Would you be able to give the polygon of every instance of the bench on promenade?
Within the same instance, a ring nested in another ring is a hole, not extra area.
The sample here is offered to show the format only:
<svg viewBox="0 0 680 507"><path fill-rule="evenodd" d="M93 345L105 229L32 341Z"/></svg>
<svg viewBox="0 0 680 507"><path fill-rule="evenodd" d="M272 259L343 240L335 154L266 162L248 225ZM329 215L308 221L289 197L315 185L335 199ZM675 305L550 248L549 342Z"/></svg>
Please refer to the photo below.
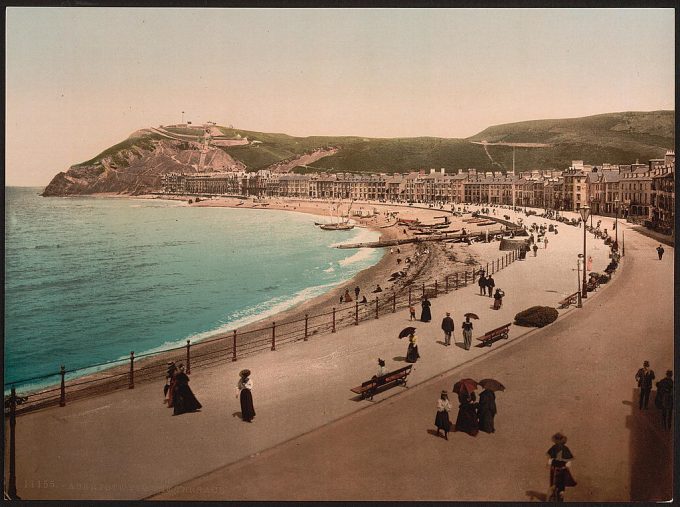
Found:
<svg viewBox="0 0 680 507"><path fill-rule="evenodd" d="M577 302L578 298L578 292L576 292L566 297L558 303L560 309L564 309Z"/></svg>
<svg viewBox="0 0 680 507"><path fill-rule="evenodd" d="M490 346L496 341L502 339L507 339L509 332L509 327L512 323L509 323L488 332L482 336L476 339L482 342L476 346L481 347Z"/></svg>
<svg viewBox="0 0 680 507"><path fill-rule="evenodd" d="M375 376L371 379L364 382L360 386L352 388L351 391L361 395L361 399L368 397L372 400L377 390L383 387L389 388L398 385L406 386L407 378L411 371L413 365L409 365L385 374L385 375L379 377Z"/></svg>

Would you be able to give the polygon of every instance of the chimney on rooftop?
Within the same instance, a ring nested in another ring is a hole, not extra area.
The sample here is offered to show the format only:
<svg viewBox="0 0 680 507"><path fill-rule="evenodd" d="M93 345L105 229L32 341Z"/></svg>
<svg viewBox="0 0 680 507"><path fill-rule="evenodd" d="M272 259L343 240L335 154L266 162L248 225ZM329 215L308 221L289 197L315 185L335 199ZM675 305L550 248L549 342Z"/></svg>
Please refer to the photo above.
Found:
<svg viewBox="0 0 680 507"><path fill-rule="evenodd" d="M430 169L430 174L435 174L435 169L433 168Z"/></svg>
<svg viewBox="0 0 680 507"><path fill-rule="evenodd" d="M445 168L441 168L440 170L442 175L445 175Z"/></svg>

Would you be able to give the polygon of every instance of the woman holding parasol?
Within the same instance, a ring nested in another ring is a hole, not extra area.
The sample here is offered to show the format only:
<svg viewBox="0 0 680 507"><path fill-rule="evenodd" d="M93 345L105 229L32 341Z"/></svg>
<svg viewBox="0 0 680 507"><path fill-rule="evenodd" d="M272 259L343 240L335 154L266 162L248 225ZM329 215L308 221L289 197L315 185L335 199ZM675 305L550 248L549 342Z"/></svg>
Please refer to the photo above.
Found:
<svg viewBox="0 0 680 507"><path fill-rule="evenodd" d="M242 420L250 423L255 416L256 415L253 404L253 400L251 391L253 386L252 381L250 378L251 370L245 369L240 372L240 378L237 385L239 392L236 396L240 398Z"/></svg>
<svg viewBox="0 0 680 507"><path fill-rule="evenodd" d="M463 379L455 384L452 391L458 394L459 402L459 410L455 426L455 431L461 431L467 433L472 436L476 436L479 430L478 425L478 419L476 409L477 408L476 397L474 391L477 387L477 382L471 379Z"/></svg>
<svg viewBox="0 0 680 507"><path fill-rule="evenodd" d="M477 315L473 313L465 313L465 321L462 325L464 342L464 346L465 350L469 350L471 345L473 325L470 319L480 319Z"/></svg>

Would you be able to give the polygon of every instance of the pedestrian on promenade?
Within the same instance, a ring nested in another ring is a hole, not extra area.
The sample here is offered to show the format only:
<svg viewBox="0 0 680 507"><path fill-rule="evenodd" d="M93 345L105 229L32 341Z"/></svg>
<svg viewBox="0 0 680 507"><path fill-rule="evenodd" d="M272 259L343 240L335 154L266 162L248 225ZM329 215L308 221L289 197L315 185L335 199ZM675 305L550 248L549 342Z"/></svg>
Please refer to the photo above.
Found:
<svg viewBox="0 0 680 507"><path fill-rule="evenodd" d="M474 392L468 394L465 390L461 390L459 394L459 409L454 431L459 431L467 433L472 436L476 436L479 430L478 424L476 396Z"/></svg>
<svg viewBox="0 0 680 507"><path fill-rule="evenodd" d="M174 377L177 370L174 360L167 363L166 382L164 388L164 403L168 405L168 407L172 407L172 398L174 386Z"/></svg>
<svg viewBox="0 0 680 507"><path fill-rule="evenodd" d="M554 444L547 452L549 457L548 464L550 468L550 493L549 498L554 498L558 501L562 501L564 496L564 491L566 487L573 487L577 484L570 472L571 465L571 461L574 457L569 448L565 445L567 441L567 437L559 432L552 436L552 440Z"/></svg>
<svg viewBox="0 0 680 507"><path fill-rule="evenodd" d="M412 321L413 320L417 320L416 314L416 310L414 305L412 304L409 305L410 319L408 320Z"/></svg>
<svg viewBox="0 0 680 507"><path fill-rule="evenodd" d="M479 429L490 434L495 432L494 420L497 410L495 400L495 393L488 389L484 389L480 394L478 407Z"/></svg>
<svg viewBox="0 0 680 507"><path fill-rule="evenodd" d="M483 271L482 271L479 278L478 283L480 291L480 295L485 295L487 279L486 278Z"/></svg>
<svg viewBox="0 0 680 507"><path fill-rule="evenodd" d="M417 338L413 331L409 336L409 343L407 351L406 362L411 363L415 363L420 356L419 355L417 343Z"/></svg>
<svg viewBox="0 0 680 507"><path fill-rule="evenodd" d="M451 342L451 338L454 331L454 323L451 317L449 312L446 312L446 316L443 318L442 322L441 327L444 332L444 336L445 346L450 346Z"/></svg>
<svg viewBox="0 0 680 507"><path fill-rule="evenodd" d="M544 238L544 249L547 249L548 243L548 239L546 235Z"/></svg>
<svg viewBox="0 0 680 507"><path fill-rule="evenodd" d="M358 300L360 292L360 289L357 285L354 290L355 295L355 299Z"/></svg>
<svg viewBox="0 0 680 507"><path fill-rule="evenodd" d="M495 310L499 310L502 306L502 301L504 296L504 292L500 289L496 289L496 291L493 297L494 297L494 302L493 309Z"/></svg>
<svg viewBox="0 0 680 507"><path fill-rule="evenodd" d="M421 319L420 317L421 322L429 322L431 319L431 312L430 310L431 304L427 297L428 296L424 296L421 302L422 311L421 312Z"/></svg>
<svg viewBox="0 0 680 507"><path fill-rule="evenodd" d="M538 247L535 243L532 248L534 256L535 258L537 255Z"/></svg>
<svg viewBox="0 0 680 507"><path fill-rule="evenodd" d="M587 261L587 270L588 272L592 271L592 266L593 260L591 256L588 256Z"/></svg>
<svg viewBox="0 0 680 507"><path fill-rule="evenodd" d="M493 295L493 290L495 286L495 281L492 276L493 275L489 275L487 278L486 284L488 293L488 297L492 297Z"/></svg>
<svg viewBox="0 0 680 507"><path fill-rule="evenodd" d="M659 260L663 260L662 259L664 252L664 247L663 249L662 245L659 245L656 250L657 250Z"/></svg>
<svg viewBox="0 0 680 507"><path fill-rule="evenodd" d="M662 425L664 429L669 430L671 429L673 406L673 389L672 370L667 370L665 378L656 383L657 391L655 402L656 406L662 411Z"/></svg>
<svg viewBox="0 0 680 507"><path fill-rule="evenodd" d="M178 369L180 370L175 374L175 386L173 390L173 415L179 415L188 412L193 412L202 408L202 406L195 397L189 386L189 378L184 369L184 365L180 364Z"/></svg>
<svg viewBox="0 0 680 507"><path fill-rule="evenodd" d="M440 436L440 430L444 430L444 438L448 441L448 433L451 429L451 424L449 416L449 411L451 410L451 406L446 389L442 390L438 401L437 402L437 411L435 421L435 425L437 428L437 436Z"/></svg>
<svg viewBox="0 0 680 507"><path fill-rule="evenodd" d="M351 296L348 289L345 290L344 298L344 302L351 302L352 300Z"/></svg>
<svg viewBox="0 0 680 507"><path fill-rule="evenodd" d="M640 393L639 408L640 410L648 408L649 397L655 376L654 371L649 368L650 364L648 360L643 362L643 367L638 370L635 376L637 382L640 389Z"/></svg>
<svg viewBox="0 0 680 507"><path fill-rule="evenodd" d="M236 396L240 401L242 420L250 423L255 416L256 415L253 404L253 400L251 391L253 386L252 381L250 378L251 370L245 369L239 373L240 377L237 385L238 393Z"/></svg>
<svg viewBox="0 0 680 507"><path fill-rule="evenodd" d="M386 371L385 366L385 362L382 358L378 358L378 368L376 376L381 377L385 375Z"/></svg>
<svg viewBox="0 0 680 507"><path fill-rule="evenodd" d="M464 342L464 346L465 350L469 350L471 345L473 325L471 321L469 316L466 316L466 320L462 325Z"/></svg>

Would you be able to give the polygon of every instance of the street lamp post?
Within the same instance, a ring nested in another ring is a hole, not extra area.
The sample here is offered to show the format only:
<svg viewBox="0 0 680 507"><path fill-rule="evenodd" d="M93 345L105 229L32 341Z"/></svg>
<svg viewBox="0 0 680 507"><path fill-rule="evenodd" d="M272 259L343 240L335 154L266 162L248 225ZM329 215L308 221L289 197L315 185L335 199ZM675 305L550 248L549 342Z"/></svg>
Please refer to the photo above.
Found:
<svg viewBox="0 0 680 507"><path fill-rule="evenodd" d="M590 226L592 229L593 225L593 215L595 214L591 212L590 217ZM594 198L591 194L590 198L590 202L591 210L593 209L593 202Z"/></svg>
<svg viewBox="0 0 680 507"><path fill-rule="evenodd" d="M579 253L577 260L577 289L578 287L577 294L577 308L582 308L581 287L580 288L581 282L581 268L582 254ZM584 264L584 270L585 268L585 262Z"/></svg>
<svg viewBox="0 0 680 507"><path fill-rule="evenodd" d="M586 266L585 262L587 258L586 249L586 229L585 224L589 215L590 211L590 206L585 205L578 209L584 224L583 231L583 269L582 288L582 292L581 294L582 298L587 298L586 275Z"/></svg>
<svg viewBox="0 0 680 507"><path fill-rule="evenodd" d="M615 225L615 243L618 250L618 224L619 204L619 199L615 199L616 212Z"/></svg>

